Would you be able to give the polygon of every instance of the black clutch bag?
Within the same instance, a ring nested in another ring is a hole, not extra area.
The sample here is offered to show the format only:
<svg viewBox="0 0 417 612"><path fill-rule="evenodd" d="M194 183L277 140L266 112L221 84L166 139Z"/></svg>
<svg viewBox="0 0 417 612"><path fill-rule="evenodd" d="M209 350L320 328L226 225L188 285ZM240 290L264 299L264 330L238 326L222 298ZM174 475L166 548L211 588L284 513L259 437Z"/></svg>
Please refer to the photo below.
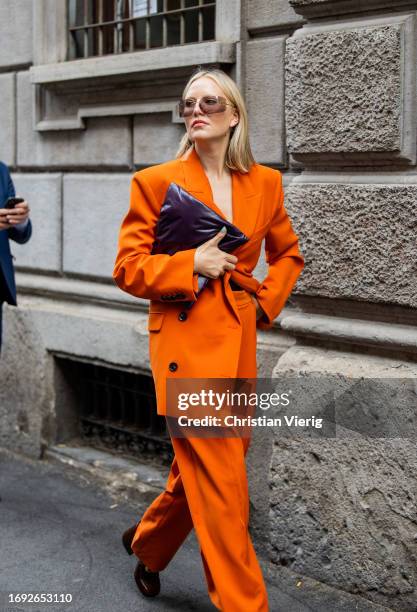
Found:
<svg viewBox="0 0 417 612"><path fill-rule="evenodd" d="M173 254L178 251L194 248L207 241L219 232L222 227L226 226L226 233L217 246L222 250L229 253L250 239L233 224L225 219L207 205L193 196L180 186L172 181L168 188L160 213L155 232L155 238L152 249L150 254ZM199 274L197 298L210 279ZM185 308L190 308L194 302L186 302Z"/></svg>

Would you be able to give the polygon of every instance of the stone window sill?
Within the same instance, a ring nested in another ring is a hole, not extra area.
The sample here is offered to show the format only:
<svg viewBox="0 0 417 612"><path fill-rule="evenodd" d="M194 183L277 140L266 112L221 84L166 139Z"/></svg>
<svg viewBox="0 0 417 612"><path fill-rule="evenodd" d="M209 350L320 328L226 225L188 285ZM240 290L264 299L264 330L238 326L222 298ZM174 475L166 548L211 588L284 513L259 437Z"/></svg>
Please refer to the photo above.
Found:
<svg viewBox="0 0 417 612"><path fill-rule="evenodd" d="M158 48L142 51L67 61L50 64L36 65L30 68L30 77L33 84L42 85L78 81L85 81L116 76L130 76L136 73L144 73L157 70L166 70L178 68L185 68L200 64L235 63L235 43L229 43L217 41L209 41L201 43L190 43L173 47Z"/></svg>

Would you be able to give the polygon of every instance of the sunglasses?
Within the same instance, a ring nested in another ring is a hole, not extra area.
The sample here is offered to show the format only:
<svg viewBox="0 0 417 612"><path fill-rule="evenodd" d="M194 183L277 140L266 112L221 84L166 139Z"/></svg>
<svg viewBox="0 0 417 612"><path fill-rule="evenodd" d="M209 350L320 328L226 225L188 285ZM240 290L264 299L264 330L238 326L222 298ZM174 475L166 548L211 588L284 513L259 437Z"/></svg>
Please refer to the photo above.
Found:
<svg viewBox="0 0 417 612"><path fill-rule="evenodd" d="M235 105L227 101L225 97L219 96L213 96L207 95L199 99L199 103L201 111L206 114L210 114L223 112L226 110L226 106L233 106ZM197 101L195 98L188 98L179 100L177 107L179 116L182 117L186 117L192 115Z"/></svg>

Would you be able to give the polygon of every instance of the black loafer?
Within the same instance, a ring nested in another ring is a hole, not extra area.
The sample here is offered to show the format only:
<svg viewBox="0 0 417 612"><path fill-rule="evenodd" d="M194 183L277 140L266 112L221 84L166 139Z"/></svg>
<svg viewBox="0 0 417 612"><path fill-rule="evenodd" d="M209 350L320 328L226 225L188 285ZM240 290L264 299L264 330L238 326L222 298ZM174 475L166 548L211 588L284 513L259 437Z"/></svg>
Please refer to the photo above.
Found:
<svg viewBox="0 0 417 612"><path fill-rule="evenodd" d="M153 597L159 594L160 590L160 581L158 572L152 572L147 570L145 564L139 559L134 572L134 578L139 589L142 594L147 597ZM131 544L139 523L137 523L126 530L122 535L122 542L125 549L129 555L133 555Z"/></svg>
<svg viewBox="0 0 417 612"><path fill-rule="evenodd" d="M158 572L152 572L147 570L144 563L139 560L136 566L134 573L134 577L139 590L144 596L149 597L154 597L158 595L160 591L160 580Z"/></svg>

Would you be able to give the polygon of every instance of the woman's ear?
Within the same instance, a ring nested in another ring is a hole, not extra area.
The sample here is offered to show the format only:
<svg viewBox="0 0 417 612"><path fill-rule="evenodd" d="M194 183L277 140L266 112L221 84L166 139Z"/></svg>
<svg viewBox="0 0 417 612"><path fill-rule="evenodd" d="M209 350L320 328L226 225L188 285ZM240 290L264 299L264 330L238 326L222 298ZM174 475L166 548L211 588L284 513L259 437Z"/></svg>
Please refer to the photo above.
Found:
<svg viewBox="0 0 417 612"><path fill-rule="evenodd" d="M233 118L235 121L235 123L230 127L235 127L239 122L240 121L240 117L238 113L236 112L234 112Z"/></svg>

